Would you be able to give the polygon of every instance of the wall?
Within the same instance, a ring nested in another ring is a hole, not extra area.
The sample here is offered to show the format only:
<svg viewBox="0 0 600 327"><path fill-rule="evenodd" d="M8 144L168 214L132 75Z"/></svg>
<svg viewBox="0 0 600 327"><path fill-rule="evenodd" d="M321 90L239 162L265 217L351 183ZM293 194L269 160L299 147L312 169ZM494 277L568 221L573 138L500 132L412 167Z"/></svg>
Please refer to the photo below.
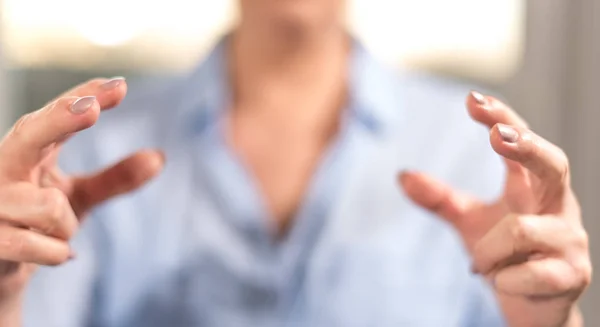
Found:
<svg viewBox="0 0 600 327"><path fill-rule="evenodd" d="M593 17L600 17L600 2L595 0L527 0L527 42L524 62L519 74L504 86L504 92L514 105L531 124L535 130L562 147L570 157L574 187L579 196L583 208L584 222L590 235L592 251L592 261L597 265L600 261L600 179L600 148L598 144L600 140L600 109L598 98L598 92L600 84L600 27ZM584 297L582 304L587 326L600 326L600 286L596 282Z"/></svg>

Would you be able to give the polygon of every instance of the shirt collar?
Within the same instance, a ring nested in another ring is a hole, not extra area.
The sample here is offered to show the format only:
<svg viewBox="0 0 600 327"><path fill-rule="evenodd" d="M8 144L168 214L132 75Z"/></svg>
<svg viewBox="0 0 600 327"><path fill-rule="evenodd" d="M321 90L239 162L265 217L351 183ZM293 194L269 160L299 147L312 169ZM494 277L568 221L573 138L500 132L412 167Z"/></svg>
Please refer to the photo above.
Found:
<svg viewBox="0 0 600 327"><path fill-rule="evenodd" d="M376 134L386 133L402 118L399 106L399 86L394 70L386 66L373 57L360 42L354 40L350 68L350 100L348 109L352 117L370 131ZM226 59L227 37L223 37L204 60L185 78L181 82L178 89L181 112L186 116L182 117L186 123L191 123L194 132L201 132L213 122L225 109L229 107L230 93Z"/></svg>
<svg viewBox="0 0 600 327"><path fill-rule="evenodd" d="M374 57L360 42L355 40L354 43L350 70L350 110L362 124L370 130L379 134L384 134L390 131L401 120L399 84L395 70L385 65Z"/></svg>

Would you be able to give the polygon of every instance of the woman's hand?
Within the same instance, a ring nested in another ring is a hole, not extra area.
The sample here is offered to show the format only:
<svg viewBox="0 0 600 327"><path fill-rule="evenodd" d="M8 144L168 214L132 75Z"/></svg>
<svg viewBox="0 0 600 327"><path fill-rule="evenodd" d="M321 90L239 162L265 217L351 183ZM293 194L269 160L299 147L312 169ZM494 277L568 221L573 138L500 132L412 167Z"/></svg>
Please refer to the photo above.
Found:
<svg viewBox="0 0 600 327"><path fill-rule="evenodd" d="M496 203L487 204L467 195L458 192L423 174L411 172L403 173L400 178L402 186L409 197L418 204L451 222L457 228L473 258L473 271L486 277L495 289L509 325L513 327L541 327L578 326L581 321L575 302L590 283L592 274L587 235L582 225L580 206L571 187L568 159L562 150L532 132L516 113L496 99L472 92L467 101L467 105L472 118L490 127L490 138L493 149L507 160L508 174L504 194Z"/></svg>
<svg viewBox="0 0 600 327"><path fill-rule="evenodd" d="M111 80L97 79L76 87L38 111L23 116L0 143L0 318L0 326L16 324L3 321L7 317L18 317L19 297L36 265L59 265L74 257L68 242L77 230L80 220L94 206L113 197L136 189L158 173L163 165L162 155L156 151L145 151L137 153L112 167L92 175L75 177L62 175L57 166L56 160L62 144L70 136L95 124L102 110L112 108L122 100L126 92L126 82L119 78Z"/></svg>

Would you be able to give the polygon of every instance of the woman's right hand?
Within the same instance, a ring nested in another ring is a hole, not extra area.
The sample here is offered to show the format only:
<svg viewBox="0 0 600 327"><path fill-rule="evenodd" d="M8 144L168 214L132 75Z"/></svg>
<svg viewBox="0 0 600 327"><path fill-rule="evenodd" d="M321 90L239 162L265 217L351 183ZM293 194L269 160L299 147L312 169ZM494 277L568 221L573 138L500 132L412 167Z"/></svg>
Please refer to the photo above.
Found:
<svg viewBox="0 0 600 327"><path fill-rule="evenodd" d="M70 136L95 124L102 110L111 108L119 104L125 95L127 87L123 78L93 80L76 87L38 111L23 116L12 128L0 143L0 310L14 307L37 264L52 266L63 264L74 256L68 242L77 231L80 220L95 206L113 197L135 190L160 172L164 162L162 154L154 150L141 151L105 170L86 176L65 176L59 171L56 160L61 146Z"/></svg>

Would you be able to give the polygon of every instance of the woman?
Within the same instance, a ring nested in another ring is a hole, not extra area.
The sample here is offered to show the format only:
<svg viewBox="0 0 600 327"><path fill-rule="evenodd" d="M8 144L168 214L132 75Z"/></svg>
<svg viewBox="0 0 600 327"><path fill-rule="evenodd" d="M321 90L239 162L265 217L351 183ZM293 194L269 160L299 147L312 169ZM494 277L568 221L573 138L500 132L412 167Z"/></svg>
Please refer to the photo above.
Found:
<svg viewBox="0 0 600 327"><path fill-rule="evenodd" d="M131 96L115 111L100 113L119 104L127 92L125 79L98 79L76 87L46 107L20 120L0 145L0 255L3 273L0 279L0 326L423 326L582 326L575 302L591 280L586 234L581 224L579 207L569 185L567 160L562 151L531 132L511 109L491 97L471 92L463 110L464 87L408 72L398 77L372 59L343 29L344 1L240 0L241 22L193 73L163 89ZM112 167L87 176L62 173L55 164L59 153L68 172L86 172L143 149ZM80 220L100 202L133 191L163 171L158 178L143 189L96 209L73 238ZM428 176L434 176L477 197L468 196ZM468 118L467 112L490 130L490 136ZM507 175L492 149L506 159ZM62 265L35 272L37 265ZM61 152L67 137L96 125L72 138ZM443 219L436 218L417 208L423 207ZM407 171L415 168L428 174Z"/></svg>

